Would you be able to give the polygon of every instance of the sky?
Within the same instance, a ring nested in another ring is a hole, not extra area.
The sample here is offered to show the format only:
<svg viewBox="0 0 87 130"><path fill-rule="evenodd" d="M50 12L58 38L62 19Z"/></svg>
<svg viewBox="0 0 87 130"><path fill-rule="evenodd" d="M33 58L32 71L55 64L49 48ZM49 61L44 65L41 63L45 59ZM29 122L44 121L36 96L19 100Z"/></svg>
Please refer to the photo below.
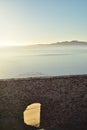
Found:
<svg viewBox="0 0 87 130"><path fill-rule="evenodd" d="M87 41L87 0L0 0L0 45L17 45L36 44L41 43L45 44L50 43L54 43L60 41L67 41L76 40Z"/></svg>

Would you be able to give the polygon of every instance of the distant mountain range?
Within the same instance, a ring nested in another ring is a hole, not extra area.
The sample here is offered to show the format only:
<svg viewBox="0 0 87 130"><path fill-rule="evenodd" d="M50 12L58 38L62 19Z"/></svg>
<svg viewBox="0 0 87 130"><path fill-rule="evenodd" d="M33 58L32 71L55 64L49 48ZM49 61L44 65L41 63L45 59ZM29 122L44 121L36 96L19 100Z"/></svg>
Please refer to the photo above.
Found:
<svg viewBox="0 0 87 130"><path fill-rule="evenodd" d="M87 45L87 42L74 40L72 41L66 41L53 43L49 44L51 45L55 45L53 44L58 45Z"/></svg>
<svg viewBox="0 0 87 130"><path fill-rule="evenodd" d="M83 41L74 40L72 41L66 41L53 43L47 44L36 44L39 45L49 45L47 46L52 45L87 45L87 42Z"/></svg>

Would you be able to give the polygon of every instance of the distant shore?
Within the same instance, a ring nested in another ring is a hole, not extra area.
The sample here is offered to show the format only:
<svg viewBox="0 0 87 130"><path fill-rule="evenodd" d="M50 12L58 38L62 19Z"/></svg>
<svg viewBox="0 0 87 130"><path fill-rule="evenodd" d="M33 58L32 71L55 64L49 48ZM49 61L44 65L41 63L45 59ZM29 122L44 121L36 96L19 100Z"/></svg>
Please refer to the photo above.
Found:
<svg viewBox="0 0 87 130"><path fill-rule="evenodd" d="M48 128L59 127L65 129L69 129L73 128L73 130L78 129L80 130L87 129L87 75L74 75L72 76L65 76L45 77L26 78L12 79L0 79L0 129L3 130L19 130L17 129L25 130L25 126L23 122L23 112L28 105L34 103L38 102L41 103L42 108L41 109L41 128Z"/></svg>

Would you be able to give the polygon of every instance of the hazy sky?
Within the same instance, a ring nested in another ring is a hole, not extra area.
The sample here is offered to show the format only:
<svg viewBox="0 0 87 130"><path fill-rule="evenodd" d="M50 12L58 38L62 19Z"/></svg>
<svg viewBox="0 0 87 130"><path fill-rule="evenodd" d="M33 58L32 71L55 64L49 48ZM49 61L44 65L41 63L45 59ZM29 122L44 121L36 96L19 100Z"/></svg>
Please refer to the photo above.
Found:
<svg viewBox="0 0 87 130"><path fill-rule="evenodd" d="M59 41L72 40L80 40L87 41L87 0L0 0L0 45L5 44L21 44L44 43L51 43Z"/></svg>

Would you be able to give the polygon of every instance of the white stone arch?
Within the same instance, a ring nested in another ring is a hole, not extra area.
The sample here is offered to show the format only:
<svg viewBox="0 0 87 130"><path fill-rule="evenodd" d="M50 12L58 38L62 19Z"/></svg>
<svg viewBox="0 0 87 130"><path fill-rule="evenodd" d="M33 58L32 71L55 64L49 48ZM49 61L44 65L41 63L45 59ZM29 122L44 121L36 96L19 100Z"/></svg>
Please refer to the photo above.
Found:
<svg viewBox="0 0 87 130"><path fill-rule="evenodd" d="M33 103L29 105L28 105L23 113L24 121L24 123L31 126L38 127L40 126L40 120L41 108L41 104L39 103Z"/></svg>

